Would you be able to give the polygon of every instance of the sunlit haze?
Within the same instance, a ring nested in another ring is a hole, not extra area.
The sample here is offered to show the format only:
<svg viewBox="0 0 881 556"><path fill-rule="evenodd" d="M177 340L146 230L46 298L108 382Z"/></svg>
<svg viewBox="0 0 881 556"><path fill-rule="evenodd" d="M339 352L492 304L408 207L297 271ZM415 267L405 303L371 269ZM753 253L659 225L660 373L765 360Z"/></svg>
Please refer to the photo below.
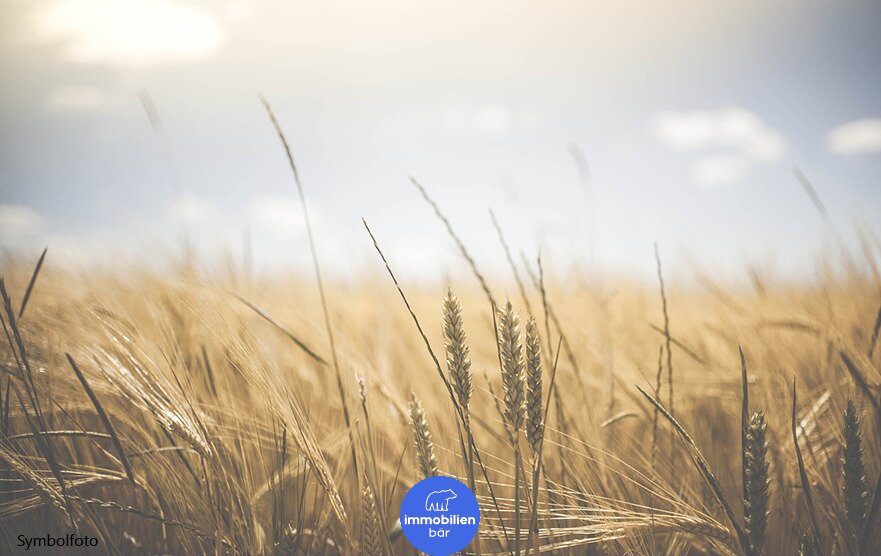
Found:
<svg viewBox="0 0 881 556"><path fill-rule="evenodd" d="M33 257L47 244L55 262L160 261L179 256L185 235L202 264L242 259L243 241L249 236L257 272L310 268L300 206L283 150L257 97L262 94L271 102L290 143L302 177L322 262L330 273L350 277L377 265L360 218L367 218L403 276L432 280L462 268L456 248L408 178L413 175L434 196L470 249L490 272L503 272L506 264L487 210L493 208L513 250L534 257L538 252L558 270L575 266L645 276L653 270L655 240L673 269L710 268L713 274L738 279L754 264L782 277L808 277L838 231L848 249L881 232L881 71L881 4L644 2L638 3L548 2L215 2L30 1L0 0L0 244L12 252ZM800 167L830 213L826 223L792 172Z"/></svg>

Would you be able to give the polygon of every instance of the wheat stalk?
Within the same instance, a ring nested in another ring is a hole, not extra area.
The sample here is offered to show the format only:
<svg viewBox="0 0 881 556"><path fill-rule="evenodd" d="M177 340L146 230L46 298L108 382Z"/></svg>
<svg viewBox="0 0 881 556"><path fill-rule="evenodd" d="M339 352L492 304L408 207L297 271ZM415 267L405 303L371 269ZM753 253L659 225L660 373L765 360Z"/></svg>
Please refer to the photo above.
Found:
<svg viewBox="0 0 881 556"><path fill-rule="evenodd" d="M798 440L797 409L797 399L796 378L793 374L792 385L792 401L790 417L791 431L800 481L811 525L811 530L812 536L808 548L814 547L819 549L822 545L820 530L814 507L811 486ZM803 429L805 439L807 439L807 432Z"/></svg>
<svg viewBox="0 0 881 556"><path fill-rule="evenodd" d="M415 178L411 176L410 181L417 189L425 201L430 205L438 219L440 219L451 238L455 241L461 254L468 264L479 283L487 298L491 305L496 305L495 300L485 278L478 269L475 260L469 252L461 239L453 229L449 220L440 209L436 202L431 198L426 190Z"/></svg>
<svg viewBox="0 0 881 556"><path fill-rule="evenodd" d="M346 393L344 386L336 348L332 323L314 236L304 190L293 156L292 151L285 135L267 99L261 96L260 99L282 144L292 172L300 203L301 211L309 247L314 274L318 288L319 297L335 375L337 387L341 403L344 420L349 432L350 447L355 477L359 475L352 421L349 411Z"/></svg>
<svg viewBox="0 0 881 556"><path fill-rule="evenodd" d="M668 308L668 303L662 269L661 260L657 241L654 245L654 249L658 279L662 304L663 324L663 331L665 339L665 347L668 378L668 400L669 412L671 416L675 417L674 402L672 342L670 330L670 324ZM670 457L671 465L675 460L675 449L671 443L671 452Z"/></svg>

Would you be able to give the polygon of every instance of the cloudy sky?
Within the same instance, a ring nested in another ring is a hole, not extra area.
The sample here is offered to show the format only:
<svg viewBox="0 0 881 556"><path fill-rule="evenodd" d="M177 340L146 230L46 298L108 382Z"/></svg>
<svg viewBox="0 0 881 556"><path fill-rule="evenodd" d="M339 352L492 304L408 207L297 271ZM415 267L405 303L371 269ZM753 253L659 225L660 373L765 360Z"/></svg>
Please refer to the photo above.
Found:
<svg viewBox="0 0 881 556"><path fill-rule="evenodd" d="M500 269L505 265L486 209L493 207L515 250L542 254L556 266L599 264L608 270L648 274L653 267L652 244L657 240L670 264L697 264L714 274L738 276L750 263L793 278L810 274L829 237L823 221L791 172L796 165L810 178L847 243L854 245L859 227L881 236L881 3L662 2L626 3L485 1L481 2L381 2L0 0L0 245L32 256L46 243L58 260L92 261L125 255L144 261L177 253L184 228L203 258L241 257L243 229L251 236L256 266L264 270L304 265L307 252L299 208L284 155L257 97L263 93L272 103L292 145L314 217L321 255L330 270L349 275L376 264L359 218L366 217L400 269L414 277L437 278L458 264L454 249L407 177L415 176L431 191L485 267ZM154 107L154 129L144 104Z"/></svg>

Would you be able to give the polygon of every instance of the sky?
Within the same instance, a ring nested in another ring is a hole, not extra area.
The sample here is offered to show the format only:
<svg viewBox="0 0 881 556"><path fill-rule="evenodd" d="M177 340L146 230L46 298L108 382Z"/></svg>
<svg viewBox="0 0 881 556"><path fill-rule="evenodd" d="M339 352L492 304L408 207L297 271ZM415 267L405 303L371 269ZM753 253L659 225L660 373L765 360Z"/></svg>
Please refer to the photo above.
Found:
<svg viewBox="0 0 881 556"><path fill-rule="evenodd" d="M202 262L242 261L244 238L249 237L256 272L309 268L305 226L285 155L257 96L267 97L286 132L302 178L322 263L328 273L349 277L375 270L377 259L360 220L365 217L402 276L432 281L462 267L456 248L408 178L413 176L432 194L483 267L501 273L506 263L487 210L494 210L514 253L539 254L555 269L587 268L646 277L654 273L654 242L672 268L700 268L714 276L742 278L751 265L786 278L812 277L829 242L830 230L792 173L796 166L810 179L847 246L856 247L858 229L881 238L881 5L877 2L564 2L260 1L0 0L0 247L33 258L48 244L53 261L88 265L126 260L158 262L178 256L185 235Z"/></svg>

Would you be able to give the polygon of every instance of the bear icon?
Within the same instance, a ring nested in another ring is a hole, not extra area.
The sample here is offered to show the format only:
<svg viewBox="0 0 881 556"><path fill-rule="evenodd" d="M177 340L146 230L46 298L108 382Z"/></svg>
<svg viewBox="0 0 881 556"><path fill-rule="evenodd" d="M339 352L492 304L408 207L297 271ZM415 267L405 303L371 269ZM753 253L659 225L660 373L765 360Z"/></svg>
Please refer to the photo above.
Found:
<svg viewBox="0 0 881 556"><path fill-rule="evenodd" d="M433 491L426 497L425 508L428 511L440 511L444 512L448 511L449 500L458 497L450 488L438 491Z"/></svg>

